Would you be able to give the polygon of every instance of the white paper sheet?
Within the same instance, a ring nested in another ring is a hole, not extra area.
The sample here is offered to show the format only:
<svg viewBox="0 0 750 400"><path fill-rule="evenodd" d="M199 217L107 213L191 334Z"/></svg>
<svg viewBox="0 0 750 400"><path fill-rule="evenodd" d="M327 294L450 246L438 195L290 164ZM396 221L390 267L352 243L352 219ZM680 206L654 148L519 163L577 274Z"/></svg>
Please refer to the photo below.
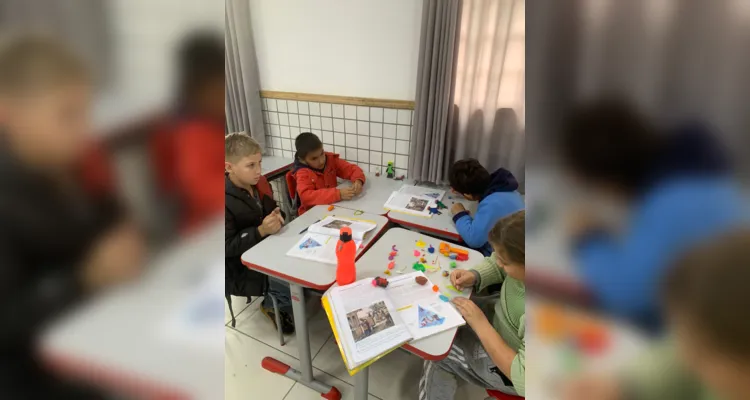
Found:
<svg viewBox="0 0 750 400"><path fill-rule="evenodd" d="M385 208L394 211L426 217L432 217L427 207L436 207L435 199L411 194L406 194L399 191L394 191L384 205Z"/></svg>
<svg viewBox="0 0 750 400"><path fill-rule="evenodd" d="M427 197L436 200L441 200L445 195L446 191L438 189L426 187L410 185L403 185L398 191L403 194L414 195L423 197Z"/></svg>
<svg viewBox="0 0 750 400"><path fill-rule="evenodd" d="M309 226L308 232L322 234L338 238L341 227L346 226L351 227L353 239L357 241L363 241L366 233L376 228L377 224L373 222L363 221L332 216L328 216L315 224Z"/></svg>
<svg viewBox="0 0 750 400"><path fill-rule="evenodd" d="M286 254L287 256L311 260L333 265L337 264L336 249L336 245L338 241L338 234L336 237L322 234L307 232ZM358 249L362 242L354 240L355 245Z"/></svg>

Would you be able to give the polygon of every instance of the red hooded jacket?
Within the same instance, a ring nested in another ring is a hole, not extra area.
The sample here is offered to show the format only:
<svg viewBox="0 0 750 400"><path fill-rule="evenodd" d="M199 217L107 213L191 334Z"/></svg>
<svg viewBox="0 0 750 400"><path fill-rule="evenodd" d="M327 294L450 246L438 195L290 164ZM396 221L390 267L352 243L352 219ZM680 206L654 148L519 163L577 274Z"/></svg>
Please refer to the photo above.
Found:
<svg viewBox="0 0 750 400"><path fill-rule="evenodd" d="M337 188L337 177L353 181L360 180L364 183L366 179L364 173L360 167L341 159L338 154L326 152L326 162L322 171L310 167L301 163L295 162L295 167L292 174L296 184L296 189L301 203L298 210L298 214L301 215L309 209L317 205L325 205L335 203L341 200L339 191Z"/></svg>

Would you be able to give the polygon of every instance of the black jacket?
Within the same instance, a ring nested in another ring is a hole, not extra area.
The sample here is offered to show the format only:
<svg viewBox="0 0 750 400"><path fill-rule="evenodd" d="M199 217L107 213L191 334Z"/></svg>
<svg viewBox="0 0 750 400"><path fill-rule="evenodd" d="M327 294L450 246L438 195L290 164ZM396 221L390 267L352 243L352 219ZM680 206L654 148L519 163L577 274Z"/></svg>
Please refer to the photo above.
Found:
<svg viewBox="0 0 750 400"><path fill-rule="evenodd" d="M240 258L243 253L263 240L258 230L264 218L272 212L277 206L268 183L263 176L256 187L260 198L261 208L246 190L235 186L226 175L225 180L225 276L228 294L239 296L258 296L263 295L267 280L264 274L249 269L243 265Z"/></svg>
<svg viewBox="0 0 750 400"><path fill-rule="evenodd" d="M79 269L96 239L115 224L121 214L116 202L106 199L92 199L73 186L65 188L21 165L0 143L0 322L0 398L37 398L41 396L58 398L66 390L64 385L52 378L36 361L32 354L35 350L35 340L46 324L83 297Z"/></svg>

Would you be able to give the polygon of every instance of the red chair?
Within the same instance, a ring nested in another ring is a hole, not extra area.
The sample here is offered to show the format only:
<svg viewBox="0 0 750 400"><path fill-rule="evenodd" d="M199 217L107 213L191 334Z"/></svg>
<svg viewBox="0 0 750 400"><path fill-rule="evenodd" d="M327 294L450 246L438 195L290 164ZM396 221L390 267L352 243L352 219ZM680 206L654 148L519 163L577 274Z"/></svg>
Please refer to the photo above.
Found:
<svg viewBox="0 0 750 400"><path fill-rule="evenodd" d="M525 398L520 396L508 394L499 391L491 390L486 390L486 391L489 397L489 398L497 400L524 400Z"/></svg>

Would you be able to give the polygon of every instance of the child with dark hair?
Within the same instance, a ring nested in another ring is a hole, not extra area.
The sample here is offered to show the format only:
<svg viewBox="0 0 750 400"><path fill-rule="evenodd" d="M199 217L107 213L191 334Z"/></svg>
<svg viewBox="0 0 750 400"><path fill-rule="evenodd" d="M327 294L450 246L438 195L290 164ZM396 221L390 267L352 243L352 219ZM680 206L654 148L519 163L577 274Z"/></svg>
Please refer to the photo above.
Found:
<svg viewBox="0 0 750 400"><path fill-rule="evenodd" d="M708 243L704 243L680 257L662 283L662 301L666 314L668 338L636 360L619 375L609 377L597 376L581 377L569 383L564 391L566 399L592 399L617 400L640 399L649 400L666 399L699 400L719 399L734 400L747 399L750 389L750 321L747 314L747 306L750 302L747 285L750 275L750 230L744 228L718 237Z"/></svg>
<svg viewBox="0 0 750 400"><path fill-rule="evenodd" d="M498 221L490 231L489 240L494 252L491 256L484 259L482 263L469 270L457 269L450 274L451 283L457 288L474 287L478 293L491 285L502 284L500 295L490 298L494 303L491 312L487 316L472 299L457 297L452 301L471 329L461 328L447 358L439 362L425 361L423 374L420 383L420 400L453 400L457 386L456 376L484 388L499 390L511 394L525 395L525 211L520 210Z"/></svg>
<svg viewBox="0 0 750 400"><path fill-rule="evenodd" d="M300 202L298 212L300 216L309 209L316 205L325 205L351 199L356 195L360 194L366 179L364 173L360 167L341 159L338 154L325 152L322 143L318 137L310 132L302 132L295 140L296 153L292 175L296 184L296 191ZM354 182L351 187L339 189L337 187L337 177Z"/></svg>
<svg viewBox="0 0 750 400"><path fill-rule="evenodd" d="M656 304L657 284L676 255L695 243L726 231L747 218L743 196L730 175L728 162L720 146L705 127L699 124L684 125L670 131L662 132L634 107L624 101L609 99L582 105L571 113L564 125L559 148L569 174L589 191L626 208L630 217L621 234L615 234L586 210L573 210L570 214L578 217L572 228L574 243L573 255L585 284L605 309L649 329L658 330L661 324L660 312Z"/></svg>
<svg viewBox="0 0 750 400"><path fill-rule="evenodd" d="M456 228L463 241L469 246L482 252L485 256L491 253L492 249L487 240L489 230L501 218L524 208L524 202L522 196L517 192L518 184L512 173L502 168L491 174L475 159L464 159L454 163L449 172L449 183L453 191L467 199L479 202L476 214L472 217L465 209L461 203L456 203L450 208Z"/></svg>

